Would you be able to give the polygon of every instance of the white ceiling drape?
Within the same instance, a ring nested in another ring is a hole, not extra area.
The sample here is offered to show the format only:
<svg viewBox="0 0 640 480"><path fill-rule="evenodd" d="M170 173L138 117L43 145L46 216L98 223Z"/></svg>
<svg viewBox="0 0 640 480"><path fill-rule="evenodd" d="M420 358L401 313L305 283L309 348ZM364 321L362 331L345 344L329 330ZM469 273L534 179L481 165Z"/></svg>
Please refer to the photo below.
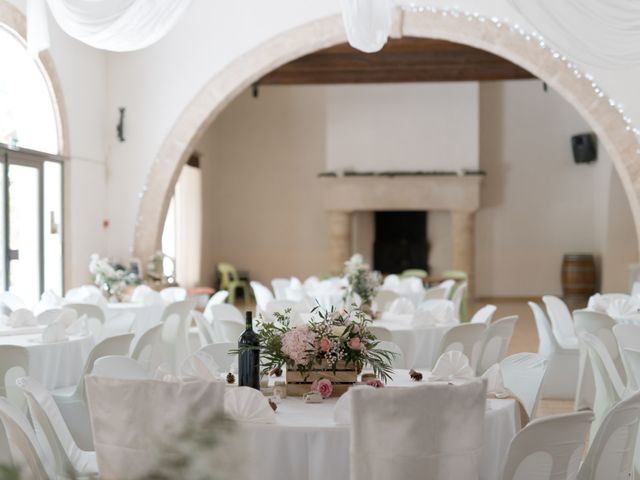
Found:
<svg viewBox="0 0 640 480"><path fill-rule="evenodd" d="M609 68L621 68L635 66L640 66L640 0L509 0L512 6L523 15L546 40L550 44L569 58L594 66Z"/></svg>
<svg viewBox="0 0 640 480"><path fill-rule="evenodd" d="M29 47L33 51L39 51L48 47L48 37L46 21L46 5L61 28L70 36L95 48L117 52L133 51L144 48L158 41L171 29L190 4L192 0L28 0L27 13Z"/></svg>

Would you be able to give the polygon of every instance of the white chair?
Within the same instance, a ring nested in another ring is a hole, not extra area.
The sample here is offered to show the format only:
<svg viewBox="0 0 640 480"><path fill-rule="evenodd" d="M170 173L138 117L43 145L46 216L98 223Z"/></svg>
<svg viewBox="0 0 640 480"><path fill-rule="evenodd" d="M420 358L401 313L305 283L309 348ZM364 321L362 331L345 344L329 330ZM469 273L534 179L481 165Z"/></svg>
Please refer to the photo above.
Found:
<svg viewBox="0 0 640 480"><path fill-rule="evenodd" d="M389 290L380 289L377 293L374 302L377 308L377 312L385 312L388 308L390 304L396 300L400 296L395 291Z"/></svg>
<svg viewBox="0 0 640 480"><path fill-rule="evenodd" d="M103 377L129 379L147 379L151 378L151 374L145 369L141 363L127 356L112 355L99 358L95 361L93 370L91 374Z"/></svg>
<svg viewBox="0 0 640 480"><path fill-rule="evenodd" d="M47 462L42 452L34 431L26 416L17 408L7 401L7 399L0 397L0 418L7 436L11 456L14 464L20 468L25 478L33 480L49 480L56 477L52 468Z"/></svg>
<svg viewBox="0 0 640 480"><path fill-rule="evenodd" d="M302 305L298 302L287 300L270 300L262 311L263 322L272 323L276 321L275 312L285 314L286 309L290 309L289 316L292 323L296 323L298 314L302 309Z"/></svg>
<svg viewBox="0 0 640 480"><path fill-rule="evenodd" d="M475 367L477 376L483 373L494 364L499 363L504 359L516 325L519 316L509 316L497 320L487 326L482 339L478 361ZM470 324L474 326L480 324Z"/></svg>
<svg viewBox="0 0 640 480"><path fill-rule="evenodd" d="M92 441L87 408L84 384L85 377L93 370L94 363L98 358L109 355L126 355L129 350L130 344L134 336L133 334L125 334L105 339L93 347L85 363L79 382L76 386L72 386L59 389L53 391L53 396L76 443L85 450L92 450Z"/></svg>
<svg viewBox="0 0 640 480"><path fill-rule="evenodd" d="M446 299L448 298L448 292L447 288L438 286L426 289L423 297L423 301L429 300Z"/></svg>
<svg viewBox="0 0 640 480"><path fill-rule="evenodd" d="M275 299L280 300L287 300L287 289L290 285L290 280L282 278L276 278L271 281Z"/></svg>
<svg viewBox="0 0 640 480"><path fill-rule="evenodd" d="M524 352L508 356L500 362L500 368L504 386L515 395L522 403L530 419L533 419L536 412L547 367L547 361L543 356L535 353L528 353Z"/></svg>
<svg viewBox="0 0 640 480"><path fill-rule="evenodd" d="M619 402L607 413L590 444L589 449L577 475L577 480L593 480L626 479L634 478L634 453L636 449L638 434L638 424L640 417L640 391Z"/></svg>
<svg viewBox="0 0 640 480"><path fill-rule="evenodd" d="M37 315L36 317L38 325L49 325L51 324L63 314L64 310L61 308L52 309L46 310Z"/></svg>
<svg viewBox="0 0 640 480"><path fill-rule="evenodd" d="M452 279L448 279L441 282L436 286L439 288L444 288L446 291L446 297L444 298L450 299L454 288L456 284L456 281Z"/></svg>
<svg viewBox="0 0 640 480"><path fill-rule="evenodd" d="M393 358L391 362L391 367L394 369L402 369L406 368L404 354L402 350L396 343L389 341L380 341L376 349L392 352L394 354Z"/></svg>
<svg viewBox="0 0 640 480"><path fill-rule="evenodd" d="M275 300L274 296L270 290L259 282L255 281L251 281L250 285L253 291L257 306L260 312L266 309L268 303Z"/></svg>
<svg viewBox="0 0 640 480"><path fill-rule="evenodd" d="M231 371L233 365L237 365L239 355L230 353L229 352L237 347L237 343L228 343L214 343L203 347L198 351L204 352L211 356L220 369L227 372Z"/></svg>
<svg viewBox="0 0 640 480"><path fill-rule="evenodd" d="M451 300L454 304L454 312L458 320L464 321L462 310L464 300L467 294L468 285L467 282L463 282L456 288L452 296Z"/></svg>
<svg viewBox="0 0 640 480"><path fill-rule="evenodd" d="M534 315L539 341L538 353L544 356L547 360L547 370L542 389L542 398L573 399L576 391L578 371L579 352L575 349L568 350L561 347L552 332L550 323L541 307L533 302L527 302Z"/></svg>
<svg viewBox="0 0 640 480"><path fill-rule="evenodd" d="M460 385L441 383L429 383L408 388L394 388L374 389L367 387L355 387L350 390L351 424L350 457L351 480L392 479L414 479L445 480L477 478L483 441L482 430L485 415L486 385L481 379L475 379Z"/></svg>
<svg viewBox="0 0 640 480"><path fill-rule="evenodd" d="M203 314L195 310L191 310L191 316L195 319L198 330L198 334L200 339L201 348L206 345L214 343L215 333L212 326Z"/></svg>
<svg viewBox="0 0 640 480"><path fill-rule="evenodd" d="M478 310L471 318L470 323L482 323L486 325L490 324L493 316L497 309L496 305L488 304Z"/></svg>
<svg viewBox="0 0 640 480"><path fill-rule="evenodd" d="M469 324L467 323L454 326L445 333L440 342L435 358L440 358L441 355L447 351L455 350L460 351L469 359L471 367L475 369L477 364L484 335L486 328L485 324Z"/></svg>
<svg viewBox="0 0 640 480"><path fill-rule="evenodd" d="M214 340L216 343L228 341L237 341L237 337L232 336L238 331L233 326L223 325L223 321L228 322L235 323L241 326L243 332L245 323L243 315L235 306L228 304L221 304L219 305L213 305L204 312L205 317L209 320L213 328L215 336ZM229 340L227 340L227 335L230 335Z"/></svg>
<svg viewBox="0 0 640 480"><path fill-rule="evenodd" d="M505 463L500 480L567 480L574 479L579 467L582 454L584 449L589 426L593 417L591 412L585 411L544 417L532 421L516 434L509 446Z"/></svg>
<svg viewBox="0 0 640 480"><path fill-rule="evenodd" d="M141 304L147 306L164 306L165 303L160 293L154 290L147 285L138 285L133 291L131 297L131 302Z"/></svg>
<svg viewBox="0 0 640 480"><path fill-rule="evenodd" d="M593 410L595 418L592 427L592 438L597 431L607 411L623 398L626 396L626 389L608 352L606 347L599 338L592 334L586 333L582 333L580 339L585 345L593 370L595 385L595 393L593 405Z"/></svg>
<svg viewBox="0 0 640 480"><path fill-rule="evenodd" d="M18 386L22 389L27 399L30 414L35 430L37 439L45 451L45 455L49 456L49 463L53 465L59 477L65 477L70 474L75 478L93 478L98 476L98 470L95 452L81 450L74 440L54 400L49 391L32 378L25 377L17 380Z"/></svg>
<svg viewBox="0 0 640 480"><path fill-rule="evenodd" d="M377 326L373 325L368 328L369 332L376 338L381 341L392 342L392 334L390 330L384 327Z"/></svg>
<svg viewBox="0 0 640 480"><path fill-rule="evenodd" d="M615 320L603 313L585 310L575 310L573 314L575 329L579 339L582 333L591 333L600 339L606 347L609 354L616 365L619 374L624 377L624 368L620 356L617 341L613 333L613 328L616 324ZM579 343L579 364L578 381L575 402L575 410L593 409L594 388L595 388L592 368L586 350L580 341Z"/></svg>
<svg viewBox="0 0 640 480"><path fill-rule="evenodd" d="M223 304L226 300L229 295L229 292L225 290L220 290L216 292L215 292L209 300L204 310L205 310L210 307L210 306L215 305Z"/></svg>
<svg viewBox="0 0 640 480"><path fill-rule="evenodd" d="M550 295L544 295L542 299L546 307L547 313L551 323L553 333L559 345L566 349L578 349L578 342L571 314L567 306L560 298Z"/></svg>
<svg viewBox="0 0 640 480"><path fill-rule="evenodd" d="M0 396L5 397L16 407L25 413L26 409L26 403L23 394L16 386L15 381L19 378L28 375L29 369L29 353L27 349L23 347L11 345L0 345Z"/></svg>
<svg viewBox="0 0 640 480"><path fill-rule="evenodd" d="M65 308L75 311L78 318L85 315L89 332L96 338L101 340L103 338L103 330L106 320L105 312L100 306L91 304L73 303L65 304ZM119 334L128 333L135 317L135 315L127 315L129 322L127 325L126 321L122 331L113 334Z"/></svg>
<svg viewBox="0 0 640 480"><path fill-rule="evenodd" d="M237 323L236 321L228 320L221 320L219 324L222 332L222 337L225 342L230 342L237 343L239 338L245 330L245 325Z"/></svg>
<svg viewBox="0 0 640 480"><path fill-rule="evenodd" d="M173 372L177 372L184 359L190 354L190 349L188 341L188 334L191 322L191 312L195 305L194 300L185 300L183 301L177 301L166 306L161 317L161 322L163 325L161 336L161 347L164 351L162 356L168 360L168 363Z"/></svg>
<svg viewBox="0 0 640 480"><path fill-rule="evenodd" d="M389 274L384 278L383 283L381 288L383 289L395 291L397 292L398 288L400 284L400 278L398 275L394 274Z"/></svg>
<svg viewBox="0 0 640 480"><path fill-rule="evenodd" d="M161 337L163 328L163 324L157 324L149 329L141 335L131 350L131 358L139 362L149 372L155 371L159 365L169 362L169 358L163 356L164 351L161 344Z"/></svg>
<svg viewBox="0 0 640 480"><path fill-rule="evenodd" d="M163 289L159 292L164 302L168 304L187 300L187 290L182 287L168 287Z"/></svg>
<svg viewBox="0 0 640 480"><path fill-rule="evenodd" d="M613 333L616 338L618 345L622 362L624 366L627 382L627 386L629 390L636 390L640 389L640 363L638 363L638 352L640 352L640 325L626 324L618 324L613 327Z"/></svg>

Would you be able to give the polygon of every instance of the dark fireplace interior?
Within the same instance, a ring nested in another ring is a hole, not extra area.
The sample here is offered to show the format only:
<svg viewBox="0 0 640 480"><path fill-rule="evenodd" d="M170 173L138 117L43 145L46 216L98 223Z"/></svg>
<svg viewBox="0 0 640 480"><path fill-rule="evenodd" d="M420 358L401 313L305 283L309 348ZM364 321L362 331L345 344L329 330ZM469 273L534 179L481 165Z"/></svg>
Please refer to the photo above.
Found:
<svg viewBox="0 0 640 480"><path fill-rule="evenodd" d="M428 270L428 257L429 245L427 241L427 211L385 211L375 213L374 265L374 269L379 270L384 274L399 273L406 269L415 268Z"/></svg>

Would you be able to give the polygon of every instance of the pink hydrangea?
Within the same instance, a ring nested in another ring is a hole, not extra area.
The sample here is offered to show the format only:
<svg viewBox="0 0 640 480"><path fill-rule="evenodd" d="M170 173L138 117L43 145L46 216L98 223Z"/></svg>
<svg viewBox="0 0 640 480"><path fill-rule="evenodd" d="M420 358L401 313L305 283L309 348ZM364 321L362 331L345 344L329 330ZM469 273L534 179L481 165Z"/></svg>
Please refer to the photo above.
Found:
<svg viewBox="0 0 640 480"><path fill-rule="evenodd" d="M361 341L360 337L354 337L349 340L348 345L352 350L358 350L358 352L361 348Z"/></svg>
<svg viewBox="0 0 640 480"><path fill-rule="evenodd" d="M309 329L307 325L296 327L285 333L282 339L282 352L294 361L295 364L305 364L307 361L307 350L310 349L313 344L316 336Z"/></svg>
<svg viewBox="0 0 640 480"><path fill-rule="evenodd" d="M320 379L312 384L312 391L316 391L320 394L323 399L329 398L333 391L333 386L330 380L326 379Z"/></svg>

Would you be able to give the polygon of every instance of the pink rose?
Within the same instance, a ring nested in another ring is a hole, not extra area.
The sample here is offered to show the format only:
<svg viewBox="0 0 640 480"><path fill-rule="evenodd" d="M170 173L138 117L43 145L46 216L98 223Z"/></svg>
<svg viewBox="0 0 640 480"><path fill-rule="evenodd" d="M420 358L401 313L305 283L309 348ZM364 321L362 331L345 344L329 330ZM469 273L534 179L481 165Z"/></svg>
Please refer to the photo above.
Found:
<svg viewBox="0 0 640 480"><path fill-rule="evenodd" d="M348 345L352 350L360 350L361 348L361 341L360 337L354 337L349 340Z"/></svg>
<svg viewBox="0 0 640 480"><path fill-rule="evenodd" d="M326 352L330 350L331 344L329 340L325 337L321 338L319 343L319 347L321 351Z"/></svg>
<svg viewBox="0 0 640 480"><path fill-rule="evenodd" d="M331 381L327 379L321 379L317 381L312 385L312 390L316 391L320 394L323 399L329 398L333 391L333 387Z"/></svg>
<svg viewBox="0 0 640 480"><path fill-rule="evenodd" d="M366 382L367 385L376 388L383 388L384 386L383 382L377 379L373 379Z"/></svg>

